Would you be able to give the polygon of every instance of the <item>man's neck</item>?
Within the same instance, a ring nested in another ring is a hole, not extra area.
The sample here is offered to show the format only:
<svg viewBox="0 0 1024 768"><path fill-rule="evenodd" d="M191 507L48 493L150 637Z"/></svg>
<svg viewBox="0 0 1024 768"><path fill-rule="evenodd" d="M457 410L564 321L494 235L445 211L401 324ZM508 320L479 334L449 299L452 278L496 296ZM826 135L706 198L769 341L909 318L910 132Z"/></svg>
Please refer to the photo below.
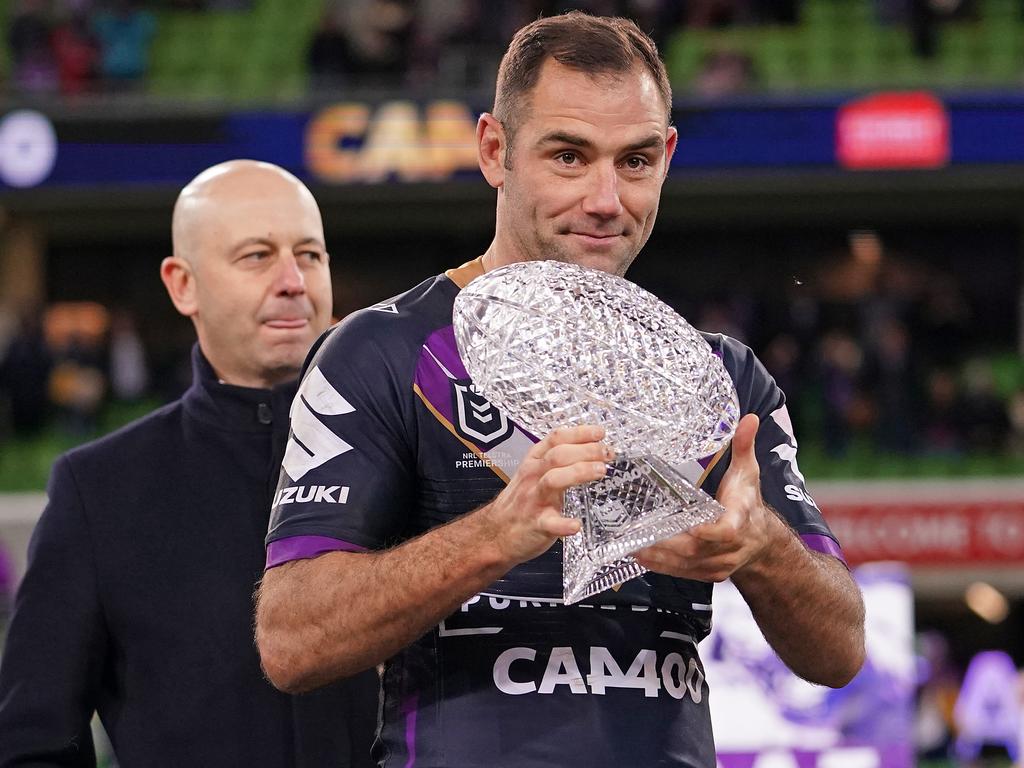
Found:
<svg viewBox="0 0 1024 768"><path fill-rule="evenodd" d="M497 239L495 239L480 258L481 263L485 272L490 271L502 265L499 261Z"/></svg>

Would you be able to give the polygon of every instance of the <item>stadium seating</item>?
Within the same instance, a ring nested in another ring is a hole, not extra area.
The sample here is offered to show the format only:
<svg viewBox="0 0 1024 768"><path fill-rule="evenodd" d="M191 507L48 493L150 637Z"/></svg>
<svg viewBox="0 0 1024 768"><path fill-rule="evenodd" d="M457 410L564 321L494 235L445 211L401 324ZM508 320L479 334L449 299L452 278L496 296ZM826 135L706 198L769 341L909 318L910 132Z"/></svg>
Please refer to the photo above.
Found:
<svg viewBox="0 0 1024 768"><path fill-rule="evenodd" d="M880 23L874 15L874 5L866 0L804 0L799 24L792 26L738 27L708 30L680 29L673 35L665 53L669 71L678 93L686 93L697 80L702 65L712 53L726 51L750 57L754 76L750 90L787 91L829 91L884 87L999 88L1024 84L1024 20L1020 4L1010 0L978 0L976 19L939 21L937 54L929 59L915 54L910 29L904 25Z"/></svg>
<svg viewBox="0 0 1024 768"><path fill-rule="evenodd" d="M322 6L321 0L256 0L251 10L197 13L166 11L160 14L158 36L152 51L150 85L150 93L166 97L250 102L290 100L299 97L304 93L306 78L306 50Z"/></svg>
<svg viewBox="0 0 1024 768"><path fill-rule="evenodd" d="M700 72L712 54L724 52L744 55L752 67L751 91L840 91L882 87L994 88L1024 85L1024 6L1017 0L976 0L974 18L938 22L937 51L930 59L915 54L910 31L905 25L879 22L871 0L803 0L798 25L739 26L706 30L678 29L664 49L670 74L679 95L694 91ZM157 10L158 28L151 52L147 90L153 95L166 98L237 103L273 103L301 98L306 92L308 48L326 0L254 0L249 10L200 12L168 9ZM10 0L0 0L0 34L6 36ZM9 73L9 50L0 45L0 74Z"/></svg>

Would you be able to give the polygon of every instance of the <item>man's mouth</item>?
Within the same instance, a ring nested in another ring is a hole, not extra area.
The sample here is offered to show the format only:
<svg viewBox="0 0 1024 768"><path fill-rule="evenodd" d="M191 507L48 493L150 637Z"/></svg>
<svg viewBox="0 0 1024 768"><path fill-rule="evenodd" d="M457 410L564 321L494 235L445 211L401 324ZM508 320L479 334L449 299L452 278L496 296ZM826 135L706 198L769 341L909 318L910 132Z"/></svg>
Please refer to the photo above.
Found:
<svg viewBox="0 0 1024 768"><path fill-rule="evenodd" d="M273 318L264 321L264 324L275 329L297 329L305 327L309 322L309 318L296 317L298 318Z"/></svg>
<svg viewBox="0 0 1024 768"><path fill-rule="evenodd" d="M581 231L570 231L569 234L577 238L586 242L598 245L603 244L610 244L622 235L622 233L596 233Z"/></svg>

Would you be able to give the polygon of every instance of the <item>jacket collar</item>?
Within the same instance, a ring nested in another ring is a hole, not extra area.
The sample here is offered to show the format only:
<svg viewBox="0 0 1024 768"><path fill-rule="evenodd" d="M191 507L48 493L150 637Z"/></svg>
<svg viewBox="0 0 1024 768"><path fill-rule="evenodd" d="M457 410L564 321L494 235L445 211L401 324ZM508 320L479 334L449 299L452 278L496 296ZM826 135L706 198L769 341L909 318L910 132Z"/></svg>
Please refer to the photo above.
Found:
<svg viewBox="0 0 1024 768"><path fill-rule="evenodd" d="M231 385L219 381L214 370L196 343L191 352L193 380L182 399L186 412L192 417L223 430L243 432L269 432L287 428L289 410L297 388L297 381L287 382L271 389L254 388Z"/></svg>

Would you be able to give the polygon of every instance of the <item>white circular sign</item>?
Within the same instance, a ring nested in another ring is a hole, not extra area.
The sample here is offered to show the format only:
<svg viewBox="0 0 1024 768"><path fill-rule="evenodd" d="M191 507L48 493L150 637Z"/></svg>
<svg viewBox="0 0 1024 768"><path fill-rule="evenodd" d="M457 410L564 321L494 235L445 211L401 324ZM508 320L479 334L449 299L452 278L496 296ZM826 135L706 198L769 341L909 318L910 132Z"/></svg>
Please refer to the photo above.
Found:
<svg viewBox="0 0 1024 768"><path fill-rule="evenodd" d="M25 188L37 185L46 179L52 171L57 158L57 137L51 122L44 114L31 110L19 110L10 113L0 120L0 179L9 186Z"/></svg>

